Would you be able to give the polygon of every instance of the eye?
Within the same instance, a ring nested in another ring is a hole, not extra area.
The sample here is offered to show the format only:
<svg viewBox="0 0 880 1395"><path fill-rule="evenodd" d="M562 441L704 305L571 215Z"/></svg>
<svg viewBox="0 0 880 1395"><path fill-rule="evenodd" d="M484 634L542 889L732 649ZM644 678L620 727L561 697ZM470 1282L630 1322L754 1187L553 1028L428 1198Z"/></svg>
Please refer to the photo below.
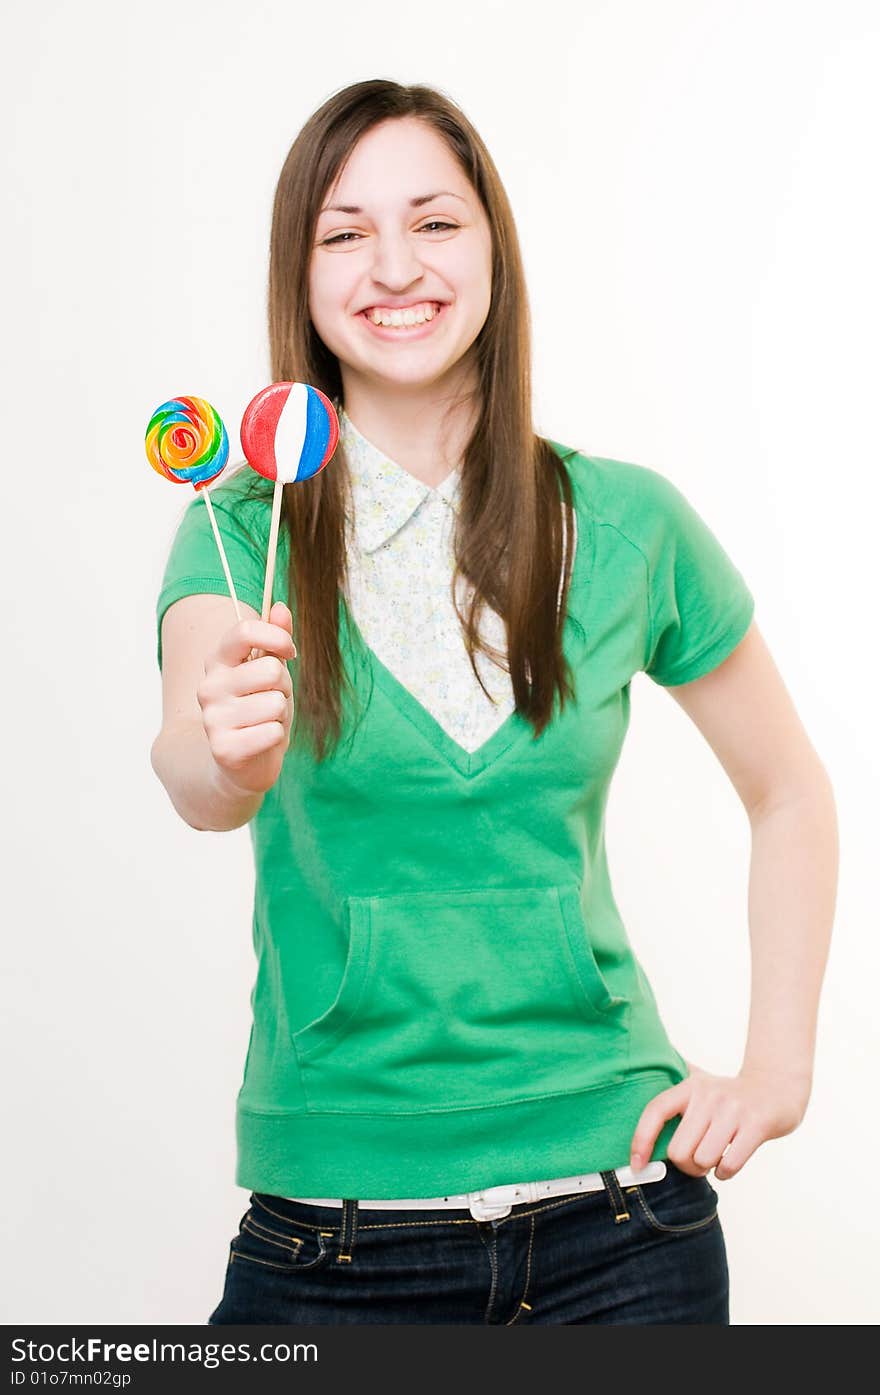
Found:
<svg viewBox="0 0 880 1395"><path fill-rule="evenodd" d="M350 239L360 239L361 235L351 231L346 231L323 239L321 244L326 246L345 243ZM455 230L459 226L443 220L432 220L418 228L419 232L438 230Z"/></svg>

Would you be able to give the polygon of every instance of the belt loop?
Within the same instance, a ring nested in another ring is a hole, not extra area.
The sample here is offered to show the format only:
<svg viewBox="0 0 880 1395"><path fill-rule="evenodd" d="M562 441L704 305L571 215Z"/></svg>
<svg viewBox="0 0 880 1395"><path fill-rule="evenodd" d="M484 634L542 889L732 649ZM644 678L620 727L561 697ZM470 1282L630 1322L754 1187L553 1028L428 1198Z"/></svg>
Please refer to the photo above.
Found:
<svg viewBox="0 0 880 1395"><path fill-rule="evenodd" d="M343 1199L339 1252L336 1257L336 1262L351 1262L354 1245L356 1236L359 1204L357 1199Z"/></svg>
<svg viewBox="0 0 880 1395"><path fill-rule="evenodd" d="M599 1172L604 1183L616 1224L630 1220L630 1214L622 1194L616 1174L613 1170Z"/></svg>

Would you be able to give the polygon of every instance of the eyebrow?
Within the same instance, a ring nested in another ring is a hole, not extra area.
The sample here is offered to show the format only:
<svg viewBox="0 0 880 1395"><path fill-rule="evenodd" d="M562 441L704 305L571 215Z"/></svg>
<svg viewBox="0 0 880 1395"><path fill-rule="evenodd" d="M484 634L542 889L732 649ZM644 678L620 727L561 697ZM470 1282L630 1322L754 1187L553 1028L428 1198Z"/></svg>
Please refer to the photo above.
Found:
<svg viewBox="0 0 880 1395"><path fill-rule="evenodd" d="M466 201L462 196L449 191L438 191L412 198L409 202L411 207L416 208L428 203L437 198L444 196L450 196ZM347 214L358 215L364 211L360 206L350 205L330 205L320 210L320 212L337 211Z"/></svg>

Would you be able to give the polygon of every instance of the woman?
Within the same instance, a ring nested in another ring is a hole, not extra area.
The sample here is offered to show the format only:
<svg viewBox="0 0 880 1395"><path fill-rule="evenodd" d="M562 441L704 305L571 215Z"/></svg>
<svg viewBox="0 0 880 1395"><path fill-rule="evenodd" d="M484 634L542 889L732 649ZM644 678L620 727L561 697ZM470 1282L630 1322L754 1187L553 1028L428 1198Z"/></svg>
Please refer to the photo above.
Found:
<svg viewBox="0 0 880 1395"><path fill-rule="evenodd" d="M338 92L312 116L292 146L275 192L268 312L274 380L309 381L335 400L342 428L335 459L306 486L285 486L280 598L265 624L259 618L270 501L264 482L244 469L211 491L247 619L234 625L204 507L189 508L176 536L158 604L165 715L152 760L180 815L195 828L222 830L249 824L255 856L253 1023L237 1108L238 1182L253 1194L230 1250L224 1294L209 1322L548 1323L729 1322L726 1250L708 1172L732 1177L762 1141L792 1131L806 1110L825 934L796 947L788 923L762 917L750 1035L741 1072L729 1079L691 1068L670 1042L613 900L604 853L603 806L628 722L630 677L638 670L671 687L722 758L753 820L797 795L828 810L827 782L754 627L752 594L716 539L674 486L649 468L585 456L533 433L526 292L512 213L488 152L462 112L435 90L374 80Z"/></svg>

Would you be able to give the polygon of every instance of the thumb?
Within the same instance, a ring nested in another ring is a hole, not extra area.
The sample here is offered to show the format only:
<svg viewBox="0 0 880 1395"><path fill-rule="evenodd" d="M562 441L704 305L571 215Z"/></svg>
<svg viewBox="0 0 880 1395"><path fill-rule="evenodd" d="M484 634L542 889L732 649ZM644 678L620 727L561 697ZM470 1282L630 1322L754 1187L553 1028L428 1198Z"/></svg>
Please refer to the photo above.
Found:
<svg viewBox="0 0 880 1395"><path fill-rule="evenodd" d="M269 622L278 626L289 632L293 641L293 620L292 613L287 605L282 602L274 602L269 614ZM294 658L298 657L298 651L294 640L293 644Z"/></svg>
<svg viewBox="0 0 880 1395"><path fill-rule="evenodd" d="M272 606L268 618L270 623L277 625L285 629L292 634L292 628L293 620L291 611L285 603L281 602L275 602Z"/></svg>

